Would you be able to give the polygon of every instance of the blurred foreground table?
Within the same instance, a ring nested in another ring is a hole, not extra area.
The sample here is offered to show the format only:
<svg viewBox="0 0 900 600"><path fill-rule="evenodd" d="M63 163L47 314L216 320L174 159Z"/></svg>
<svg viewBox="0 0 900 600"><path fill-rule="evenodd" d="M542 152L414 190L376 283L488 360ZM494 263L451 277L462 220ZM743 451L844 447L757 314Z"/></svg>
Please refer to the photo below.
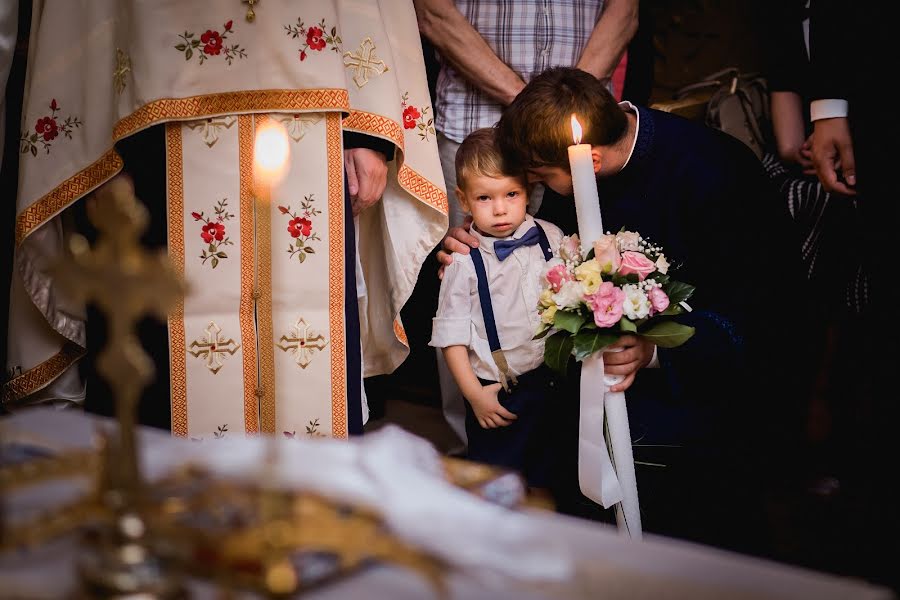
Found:
<svg viewBox="0 0 900 600"><path fill-rule="evenodd" d="M613 527L528 508L526 517L539 528L546 543L566 548L575 560L576 575L566 582L490 584L459 572L449 572L446 579L450 598L552 598L657 599L842 599L877 600L896 597L888 590L857 580L839 577L756 559L684 542L648 535L643 542L633 542L620 536ZM74 560L79 547L73 533L30 549L8 550L0 555L0 598L33 599L72 598L78 586ZM0 442L34 445L61 454L90 447L98 422L114 423L80 413L35 408L0 420ZM417 573L397 567L377 565L304 593L308 598L388 598L396 600L438 597L434 589ZM7 525L49 510L88 492L85 480L72 479L55 480L3 494L2 513ZM213 583L191 580L189 589L193 598L254 598L251 592L226 592ZM142 429L138 437L143 454L168 444L184 443L158 430Z"/></svg>

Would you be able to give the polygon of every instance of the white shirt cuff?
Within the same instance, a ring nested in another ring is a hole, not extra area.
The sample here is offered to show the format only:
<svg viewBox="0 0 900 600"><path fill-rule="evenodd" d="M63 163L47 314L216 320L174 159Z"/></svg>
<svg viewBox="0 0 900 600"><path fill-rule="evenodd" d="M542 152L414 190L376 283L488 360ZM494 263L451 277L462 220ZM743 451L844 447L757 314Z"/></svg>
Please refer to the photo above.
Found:
<svg viewBox="0 0 900 600"><path fill-rule="evenodd" d="M849 108L848 101L843 99L822 99L812 101L810 105L810 117L812 121L831 118L844 118L848 116Z"/></svg>
<svg viewBox="0 0 900 600"><path fill-rule="evenodd" d="M451 346L470 346L471 340L471 318L443 318L435 317L433 320L433 329L432 336L429 346L439 348L443 348Z"/></svg>

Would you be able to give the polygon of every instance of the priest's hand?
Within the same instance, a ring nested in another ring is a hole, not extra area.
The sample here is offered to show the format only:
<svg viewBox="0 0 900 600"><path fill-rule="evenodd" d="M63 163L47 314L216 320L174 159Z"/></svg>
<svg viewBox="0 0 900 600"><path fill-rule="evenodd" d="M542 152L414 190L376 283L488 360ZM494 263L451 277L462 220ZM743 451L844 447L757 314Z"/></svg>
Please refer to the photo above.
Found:
<svg viewBox="0 0 900 600"><path fill-rule="evenodd" d="M609 375L620 375L624 377L623 381L610 387L610 392L624 392L632 385L638 371L649 364L654 354L655 344L639 336L633 335L623 335L609 348L623 348L619 352L604 352L603 356L604 366L604 372Z"/></svg>
<svg viewBox="0 0 900 600"><path fill-rule="evenodd" d="M442 243L443 249L438 252L436 257L440 265L438 272L438 278L442 280L444 269L446 266L452 263L452 253L457 252L463 254L469 254L470 248L478 248L478 241L469 231L472 224L472 218L469 214L461 227L454 227L449 230Z"/></svg>
<svg viewBox="0 0 900 600"><path fill-rule="evenodd" d="M812 161L821 184L829 192L850 196L856 195L855 161L853 143L847 118L840 117L834 118L819 119L814 122L814 129L811 139L811 147Z"/></svg>
<svg viewBox="0 0 900 600"><path fill-rule="evenodd" d="M387 183L387 161L384 153L367 148L352 148L344 151L344 160L353 215L356 216L382 198Z"/></svg>
<svg viewBox="0 0 900 600"><path fill-rule="evenodd" d="M498 399L498 393L502 386L498 383L494 383L475 390L470 390L468 394L464 394L469 402L480 426L484 429L489 429L507 426L518 417L502 406Z"/></svg>

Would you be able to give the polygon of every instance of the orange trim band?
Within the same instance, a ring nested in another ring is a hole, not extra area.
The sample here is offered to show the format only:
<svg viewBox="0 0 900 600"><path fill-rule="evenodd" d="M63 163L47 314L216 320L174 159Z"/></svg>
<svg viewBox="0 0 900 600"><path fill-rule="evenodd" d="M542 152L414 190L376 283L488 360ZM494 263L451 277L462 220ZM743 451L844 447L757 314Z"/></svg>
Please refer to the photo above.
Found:
<svg viewBox="0 0 900 600"><path fill-rule="evenodd" d="M342 136L341 120L338 114L327 114L326 119L326 133L328 176L329 275L329 320L331 343L331 388L332 410L332 436L338 438L347 438L347 385L346 350L344 305L345 301L345 269L354 267L346 264L344 249L344 202Z"/></svg>
<svg viewBox="0 0 900 600"><path fill-rule="evenodd" d="M42 224L63 210L72 203L114 176L121 170L124 164L121 157L111 148L96 161L64 181L49 193L39 199L17 216L16 223L16 245L20 245L29 234Z"/></svg>
<svg viewBox="0 0 900 600"><path fill-rule="evenodd" d="M391 141L402 150L404 147L404 136L400 124L386 117L373 113L353 110L350 114L343 122L343 128L352 130L385 138Z"/></svg>
<svg viewBox="0 0 900 600"><path fill-rule="evenodd" d="M446 192L415 171L411 168L404 164L400 167L398 175L398 181L403 188L421 201L431 206L444 214L448 214L448 204Z"/></svg>
<svg viewBox="0 0 900 600"><path fill-rule="evenodd" d="M62 348L54 355L47 360L35 366L7 382L3 386L0 401L10 409L15 403L44 388L64 372L85 354L85 349L71 341L66 341Z"/></svg>
<svg viewBox="0 0 900 600"><path fill-rule="evenodd" d="M258 242L257 265L257 275L258 299L257 303L259 346L259 375L258 396L261 431L265 433L274 434L276 429L276 387L273 324L272 272L272 231L271 190L269 186L259 184L255 203L256 211L256 230ZM258 115L252 123L253 116L239 117L241 125L246 120L251 128L257 128L266 123L268 116ZM251 139L248 146L241 145L241 162L248 155L251 166L253 158L253 144ZM251 179L245 182L243 175L241 181L243 195L246 182L248 193L252 194L253 184L251 171Z"/></svg>
<svg viewBox="0 0 900 600"><path fill-rule="evenodd" d="M179 276L184 280L185 269L184 227L183 223L184 205L183 154L181 123L172 123L166 125L166 160L168 211L168 253L174 269ZM188 423L186 377L186 357L184 315L184 298L180 297L168 317L170 364L171 409L172 411L171 424L173 435L185 437L188 435Z"/></svg>
<svg viewBox="0 0 900 600"><path fill-rule="evenodd" d="M254 199L252 191L253 177L253 145L254 141L252 117L244 115L238 117L238 125L240 212L240 248L241 260L239 318L242 345L244 394L244 425L246 433L258 433L260 429L259 402L256 392L259 386L259 374L257 368L255 314L255 270Z"/></svg>
<svg viewBox="0 0 900 600"><path fill-rule="evenodd" d="M332 110L350 112L348 91L341 89L312 89L310 90L251 90L219 93L181 98L169 98L156 100L144 105L115 124L113 131L113 139L118 140L159 122L171 120L187 120L218 115L264 112L319 112Z"/></svg>

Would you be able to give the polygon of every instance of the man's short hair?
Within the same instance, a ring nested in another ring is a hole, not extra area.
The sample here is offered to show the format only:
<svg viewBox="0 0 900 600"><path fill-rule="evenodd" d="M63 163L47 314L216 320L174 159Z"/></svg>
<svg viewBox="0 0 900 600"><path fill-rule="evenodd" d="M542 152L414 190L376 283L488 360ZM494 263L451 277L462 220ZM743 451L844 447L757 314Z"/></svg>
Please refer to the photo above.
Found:
<svg viewBox="0 0 900 600"><path fill-rule="evenodd" d="M581 142L597 146L609 146L622 139L627 130L627 117L603 82L586 72L573 68L556 67L549 69L534 77L504 111L497 126L500 149L512 168L526 171L530 168L548 166L569 169L567 149L573 142L571 115L575 114L584 131Z"/></svg>
<svg viewBox="0 0 900 600"><path fill-rule="evenodd" d="M492 127L476 129L465 138L458 148L455 159L456 182L459 188L464 190L466 184L472 177L481 176L494 178L505 177L515 177L523 179L523 184L527 181L523 170L511 170L508 163L498 147L496 129Z"/></svg>

